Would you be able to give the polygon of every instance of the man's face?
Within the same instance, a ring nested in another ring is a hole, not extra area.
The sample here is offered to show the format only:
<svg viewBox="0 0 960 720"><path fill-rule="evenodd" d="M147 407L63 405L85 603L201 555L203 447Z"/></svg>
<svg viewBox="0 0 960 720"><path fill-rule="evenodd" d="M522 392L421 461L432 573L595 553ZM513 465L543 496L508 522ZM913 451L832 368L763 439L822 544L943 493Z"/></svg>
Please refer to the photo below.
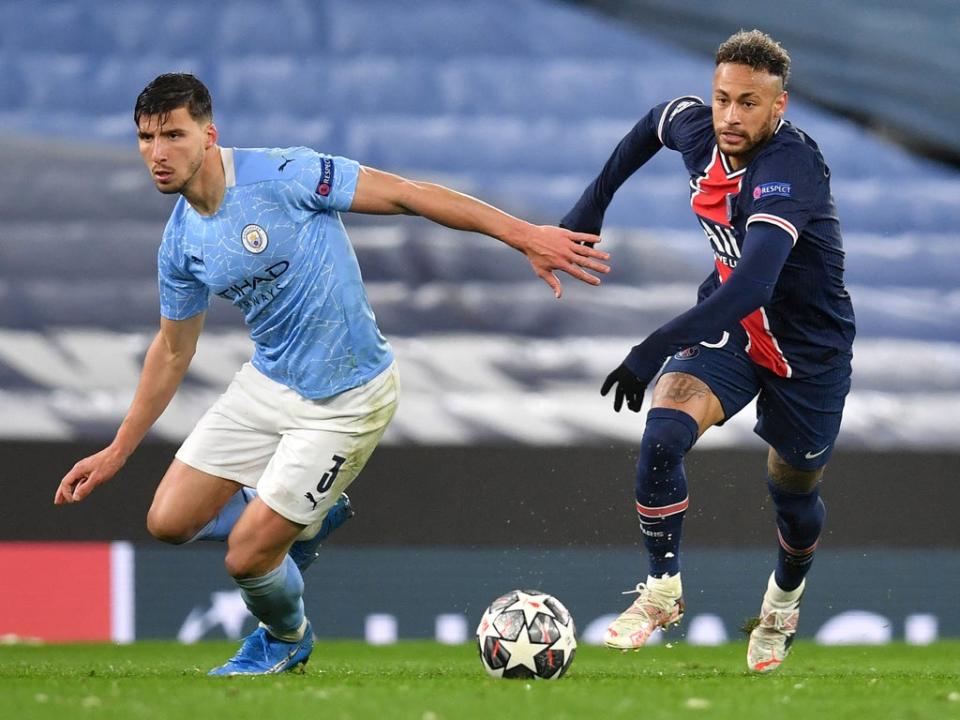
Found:
<svg viewBox="0 0 960 720"><path fill-rule="evenodd" d="M783 90L781 77L741 64L723 63L716 67L713 82L712 113L714 129L720 151L727 155L740 161L739 166L745 165L759 149L773 134L786 108L788 94Z"/></svg>
<svg viewBox="0 0 960 720"><path fill-rule="evenodd" d="M158 190L165 194L180 193L197 174L202 164L205 151L216 142L216 128L208 121L197 121L190 116L186 106L172 111L164 117L160 115L145 115L140 118L138 129L138 139L140 153Z"/></svg>

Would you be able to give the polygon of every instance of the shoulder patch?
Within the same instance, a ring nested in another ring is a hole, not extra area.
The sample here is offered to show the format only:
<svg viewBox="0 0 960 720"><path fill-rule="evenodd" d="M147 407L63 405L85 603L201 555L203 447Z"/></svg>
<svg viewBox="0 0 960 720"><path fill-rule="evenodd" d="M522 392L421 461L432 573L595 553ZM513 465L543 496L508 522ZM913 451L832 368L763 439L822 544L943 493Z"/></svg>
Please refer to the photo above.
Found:
<svg viewBox="0 0 960 720"><path fill-rule="evenodd" d="M770 182L763 183L754 187L752 195L755 201L766 197L775 196L788 198L792 196L792 187L791 183L781 182Z"/></svg>
<svg viewBox="0 0 960 720"><path fill-rule="evenodd" d="M315 190L316 194L326 197L330 194L334 183L335 164L332 158L326 157L321 158L321 169L319 182Z"/></svg>

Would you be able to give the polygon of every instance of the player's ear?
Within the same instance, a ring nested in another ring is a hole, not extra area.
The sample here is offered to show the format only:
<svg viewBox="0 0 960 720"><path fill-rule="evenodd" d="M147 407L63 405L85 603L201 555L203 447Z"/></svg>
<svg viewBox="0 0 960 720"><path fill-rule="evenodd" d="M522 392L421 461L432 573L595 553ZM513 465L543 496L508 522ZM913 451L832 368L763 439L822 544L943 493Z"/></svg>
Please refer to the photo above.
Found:
<svg viewBox="0 0 960 720"><path fill-rule="evenodd" d="M216 145L218 138L218 131L216 126L212 121L205 127L205 149L208 149Z"/></svg>
<svg viewBox="0 0 960 720"><path fill-rule="evenodd" d="M786 111L788 103L788 93L784 89L780 94L774 104L775 114L777 118L782 118Z"/></svg>

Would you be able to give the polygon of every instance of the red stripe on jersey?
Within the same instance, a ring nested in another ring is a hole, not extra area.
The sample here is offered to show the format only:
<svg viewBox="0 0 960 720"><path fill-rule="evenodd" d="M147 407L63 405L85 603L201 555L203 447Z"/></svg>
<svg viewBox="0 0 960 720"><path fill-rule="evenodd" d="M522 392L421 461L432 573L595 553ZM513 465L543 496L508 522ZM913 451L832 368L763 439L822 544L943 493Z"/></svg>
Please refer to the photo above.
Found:
<svg viewBox="0 0 960 720"><path fill-rule="evenodd" d="M747 221L745 227L749 227L752 222L764 222L772 224L786 231L791 237L795 246L798 239L799 235L795 226L787 220L774 215L763 213L757 213L750 216Z"/></svg>
<svg viewBox="0 0 960 720"><path fill-rule="evenodd" d="M724 226L730 226L729 208L727 199L729 195L737 195L740 191L740 184L744 170L728 175L721 162L718 150L714 147L712 158L703 175L695 181L694 192L691 197L691 207L696 214Z"/></svg>
<svg viewBox="0 0 960 720"><path fill-rule="evenodd" d="M752 360L761 366L770 370L779 376L788 378L792 376L792 369L786 359L776 339L770 330L766 314L762 307L742 319L740 323L748 335L750 342L747 351ZM725 282L733 272L731 268L715 259L715 263L721 282Z"/></svg>
<svg viewBox="0 0 960 720"><path fill-rule="evenodd" d="M638 502L636 503L637 513L644 517L653 517L660 518L669 516L687 510L689 503L688 497L681 501L667 506L657 507L653 507L645 506Z"/></svg>

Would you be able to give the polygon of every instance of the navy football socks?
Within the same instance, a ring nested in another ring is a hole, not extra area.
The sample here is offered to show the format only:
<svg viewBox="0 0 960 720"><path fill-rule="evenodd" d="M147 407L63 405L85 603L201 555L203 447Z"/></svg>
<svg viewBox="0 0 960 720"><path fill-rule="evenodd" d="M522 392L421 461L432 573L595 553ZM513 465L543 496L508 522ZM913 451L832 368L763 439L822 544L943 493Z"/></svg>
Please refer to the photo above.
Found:
<svg viewBox="0 0 960 720"><path fill-rule="evenodd" d="M785 592L798 588L812 565L815 550L823 527L826 511L817 487L810 493L803 494L786 492L778 487L768 477L768 488L776 509L779 544L778 558L775 576L776 585Z"/></svg>
<svg viewBox="0 0 960 720"><path fill-rule="evenodd" d="M678 575L680 568L679 552L683 519L688 505L688 493L683 461L685 454L692 448L698 436L698 423L687 413L672 408L655 408L649 411L642 440L636 480L636 505L645 546L648 552L650 563L649 575L656 578Z"/></svg>

